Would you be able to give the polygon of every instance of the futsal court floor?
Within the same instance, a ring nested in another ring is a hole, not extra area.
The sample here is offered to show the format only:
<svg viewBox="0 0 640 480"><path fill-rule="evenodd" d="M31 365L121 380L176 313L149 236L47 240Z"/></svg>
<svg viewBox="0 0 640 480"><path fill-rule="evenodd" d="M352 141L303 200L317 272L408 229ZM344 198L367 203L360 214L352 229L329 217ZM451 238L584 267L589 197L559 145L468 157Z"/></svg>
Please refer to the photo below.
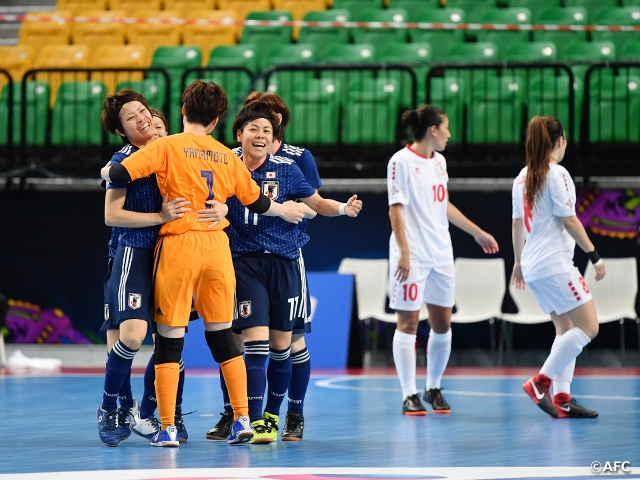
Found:
<svg viewBox="0 0 640 480"><path fill-rule="evenodd" d="M190 440L178 448L152 448L145 439L133 435L116 448L105 447L98 438L95 412L101 397L104 371L93 369L43 373L0 370L0 479L68 480L209 479L332 480L508 479L567 478L640 478L640 369L578 369L571 392L582 404L599 412L598 419L552 419L535 406L522 390L521 385L536 369L450 369L445 374L442 389L452 408L451 415L401 416L402 395L394 370L340 371L314 371L305 404L306 428L302 442L280 442L269 445L231 445L205 439L205 432L217 423L222 407L217 371L188 369L182 409L195 412L185 417ZM131 376L134 395L142 393L142 371ZM424 371L420 372L418 387L424 389Z"/></svg>

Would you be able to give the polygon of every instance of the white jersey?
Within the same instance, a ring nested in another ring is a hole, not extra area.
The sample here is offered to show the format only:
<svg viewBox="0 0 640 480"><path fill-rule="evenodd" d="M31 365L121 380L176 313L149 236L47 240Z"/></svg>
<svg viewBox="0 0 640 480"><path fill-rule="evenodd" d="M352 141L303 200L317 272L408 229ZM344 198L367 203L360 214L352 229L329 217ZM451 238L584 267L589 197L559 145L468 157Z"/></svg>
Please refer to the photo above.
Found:
<svg viewBox="0 0 640 480"><path fill-rule="evenodd" d="M573 265L572 260L575 248L575 242L563 226L561 218L575 215L576 190L572 178L564 167L551 162L541 194L536 197L533 212L527 208L524 196L526 183L527 167L523 168L514 181L512 191L512 218L517 219L523 219L523 223L526 242L522 253L521 264L523 276L526 282L532 281L551 276L564 272Z"/></svg>
<svg viewBox="0 0 640 480"><path fill-rule="evenodd" d="M448 176L445 158L436 151L430 159L418 153L408 146L393 155L388 164L387 175L388 205L401 204L406 235L410 252L410 261L412 266L429 268L447 265L453 263L453 252L447 215L448 198L447 193ZM393 231L390 240L390 257L398 258L400 251Z"/></svg>

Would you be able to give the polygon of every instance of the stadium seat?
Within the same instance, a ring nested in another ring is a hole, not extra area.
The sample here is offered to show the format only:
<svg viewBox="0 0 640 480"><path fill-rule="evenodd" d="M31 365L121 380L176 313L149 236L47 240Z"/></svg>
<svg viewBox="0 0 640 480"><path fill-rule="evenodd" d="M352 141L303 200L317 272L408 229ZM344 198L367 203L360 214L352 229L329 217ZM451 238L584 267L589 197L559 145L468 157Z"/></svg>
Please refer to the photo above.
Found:
<svg viewBox="0 0 640 480"><path fill-rule="evenodd" d="M434 46L433 55L434 61L440 61L445 59L448 52L453 45L464 42L464 32L461 30L437 30L409 29L408 32L411 42L424 43L429 43ZM462 9L456 8L433 8L429 9L425 8L415 18L415 22L443 23L452 24L465 23L465 13Z"/></svg>
<svg viewBox="0 0 640 480"><path fill-rule="evenodd" d="M0 69L4 70L8 72L13 82L17 83L21 82L24 73L31 68L35 56L34 49L28 45L16 45L14 46L0 46ZM0 91L8 81L4 75L0 75Z"/></svg>
<svg viewBox="0 0 640 480"><path fill-rule="evenodd" d="M58 0L56 3L56 10L61 11L68 11L75 15L79 15L83 11L88 9L95 10L107 10L107 0Z"/></svg>
<svg viewBox="0 0 640 480"><path fill-rule="evenodd" d="M480 78L473 83L469 107L468 134L468 142L474 144L492 143L497 144L518 144L522 141L523 101L526 86L518 76L508 76Z"/></svg>
<svg viewBox="0 0 640 480"><path fill-rule="evenodd" d="M333 0L333 8L340 9L345 9L349 11L354 18L362 10L371 8L382 9L384 8L384 0Z"/></svg>
<svg viewBox="0 0 640 480"><path fill-rule="evenodd" d="M250 12L257 11L267 11L271 10L270 0L217 0L218 9L225 10L235 10L238 19L245 19ZM241 28L239 34L241 36Z"/></svg>
<svg viewBox="0 0 640 480"><path fill-rule="evenodd" d="M621 25L640 26L640 3L636 6L630 6L619 8L604 8L598 11L592 23L599 25ZM639 32L603 31L594 31L590 33L594 41L609 41L613 42L618 52L621 52L626 43L632 41L637 40L639 36Z"/></svg>
<svg viewBox="0 0 640 480"><path fill-rule="evenodd" d="M376 48L371 44L333 44L324 51L320 61L326 65L336 65L352 67L356 65L360 66L374 63L377 61ZM333 78L337 79L344 85L348 85L353 79L373 76L373 70L343 69L338 69L334 70L324 70L320 72L320 78Z"/></svg>
<svg viewBox="0 0 640 480"><path fill-rule="evenodd" d="M513 7L509 8L493 8L487 9L480 23L489 24L500 24L523 25L532 23L532 15L530 10L525 7ZM525 30L517 31L490 30L478 31L475 37L480 41L492 41L502 49L514 42L529 40L530 32Z"/></svg>
<svg viewBox="0 0 640 480"><path fill-rule="evenodd" d="M99 119L102 109L102 105L107 93L105 84L98 81L78 81L74 82L65 82L61 84L51 115L51 145L97 145L102 143L102 125L97 121L87 121L87 119Z"/></svg>
<svg viewBox="0 0 640 480"><path fill-rule="evenodd" d="M640 41L631 41L624 44L621 51L618 55L618 60L624 61L629 60L640 60Z"/></svg>
<svg viewBox="0 0 640 480"><path fill-rule="evenodd" d="M465 13L465 18L468 23L480 23L485 14L490 8L496 7L495 0L447 0L447 8L461 8Z"/></svg>
<svg viewBox="0 0 640 480"><path fill-rule="evenodd" d="M121 23L86 22L88 23L73 23L71 34L73 44L89 46L90 54L93 57L96 47L103 45L123 46L125 42L125 25ZM109 12L103 12L102 17L118 18L120 13L114 15Z"/></svg>
<svg viewBox="0 0 640 480"><path fill-rule="evenodd" d="M30 145L44 145L46 141L47 121L49 110L49 85L45 82L26 82L26 129L25 144ZM21 143L22 117L22 83L14 84L13 101L13 144ZM9 100L8 85L4 85L0 98L0 145L6 145L8 138L8 116Z"/></svg>
<svg viewBox="0 0 640 480"><path fill-rule="evenodd" d="M343 110L342 134L341 139L343 144L386 144L393 143L396 139L396 133L399 114L400 99L399 94L399 86L396 80L389 78L357 78L348 84Z"/></svg>
<svg viewBox="0 0 640 480"><path fill-rule="evenodd" d="M407 39L407 32L405 28L353 28L352 33L354 43L371 43L378 49L390 42L405 42ZM354 19L358 22L392 22L399 23L408 21L408 15L406 10L398 8L378 9L369 8L356 13Z"/></svg>
<svg viewBox="0 0 640 480"><path fill-rule="evenodd" d="M561 7L548 7L540 10L534 20L534 24L547 25L578 25L582 26L588 24L588 15L585 7ZM555 31L551 30L545 31L539 31L537 30L533 32L533 40L538 41L549 41L553 42L561 49L562 45L572 41L585 41L588 39L586 31Z"/></svg>
<svg viewBox="0 0 640 480"><path fill-rule="evenodd" d="M89 51L88 47L81 45L49 45L42 48L37 55L33 64L33 69L84 69L88 68L89 60ZM50 101L52 107L56 99L58 88L62 82L69 82L86 80L88 77L86 72L41 72L36 74L36 80L41 81L45 81L49 84L50 90Z"/></svg>
<svg viewBox="0 0 640 480"><path fill-rule="evenodd" d="M294 20L302 20L307 13L313 11L321 11L326 9L326 4L324 0L273 0L273 10L290 11ZM293 30L292 37L294 41L298 39L300 31L300 27L294 27Z"/></svg>
<svg viewBox="0 0 640 480"><path fill-rule="evenodd" d="M607 75L594 75L590 83L589 106L589 141L593 143L624 142L640 142L640 76L622 74L617 76Z"/></svg>
<svg viewBox="0 0 640 480"><path fill-rule="evenodd" d="M472 63L493 62L498 60L498 48L496 44L492 42L475 42L471 43L462 43L454 45L449 51L447 55L447 62L464 63Z"/></svg>
<svg viewBox="0 0 640 480"><path fill-rule="evenodd" d="M576 133L569 130L569 116L570 110L569 101L570 93L573 88L570 84L568 75L553 75L545 74L531 81L525 95L525 102L527 110L526 118L530 118L536 115L547 115L556 117L566 129L572 140L577 140ZM576 128L579 124L579 116L574 117ZM579 113L579 109L575 109L575 113Z"/></svg>
<svg viewBox="0 0 640 480"><path fill-rule="evenodd" d="M199 10L213 10L215 7L215 0L163 0L165 10L176 10L180 11Z"/></svg>
<svg viewBox="0 0 640 480"><path fill-rule="evenodd" d="M540 10L549 6L550 6L549 0L506 0L505 2L510 8L517 7L525 7L529 9L534 19L537 18L537 15Z"/></svg>
<svg viewBox="0 0 640 480"><path fill-rule="evenodd" d="M184 17L189 20L211 20L227 22L227 24L217 25L196 22L196 23L185 24L182 31L183 41L184 45L195 45L199 47L202 53L203 66L205 66L211 52L215 47L236 44L238 28L232 23L235 19L235 12L232 10L194 10Z"/></svg>
<svg viewBox="0 0 640 480"><path fill-rule="evenodd" d="M425 103L426 83L426 78L429 68L429 64L432 60L432 53L433 49L430 43L402 43L390 42L380 50L378 57L379 63L401 63L412 68L416 78L416 99L417 105L412 104L412 83L410 75L405 72L390 70L386 72L386 76L396 79L398 81L401 92L401 106L412 108Z"/></svg>
<svg viewBox="0 0 640 480"><path fill-rule="evenodd" d="M640 0L621 0L622 2L622 6L631 6L640 5Z"/></svg>
<svg viewBox="0 0 640 480"><path fill-rule="evenodd" d="M134 23L127 25L126 29L127 43L138 45L147 45L151 47L147 49L150 56L146 60L151 64L153 52L153 47L160 46L177 46L181 44L181 37L182 25L172 23ZM163 11L161 12L153 12L153 16L148 18L154 18L165 19L170 22L172 18L176 18L179 14L173 11Z"/></svg>
<svg viewBox="0 0 640 480"><path fill-rule="evenodd" d="M565 0L565 6L570 7L578 6L583 7L587 10L588 16L592 24L595 17L596 12L602 8L608 10L612 9L616 9L620 6L618 0Z"/></svg>
<svg viewBox="0 0 640 480"><path fill-rule="evenodd" d="M210 54L209 60L207 64L208 67L242 67L247 69L252 75L258 73L258 51L256 46L252 44L240 44L231 46L220 46L213 49Z"/></svg>
<svg viewBox="0 0 640 480"><path fill-rule="evenodd" d="M148 15L161 10L162 4L161 0L109 0L109 10L123 10L129 15L141 17L140 16L148 17L146 16Z"/></svg>
<svg viewBox="0 0 640 480"><path fill-rule="evenodd" d="M291 43L293 28L290 26L250 26L246 25L242 31L240 43L252 43L263 49L275 43ZM292 17L291 12L285 11L279 11L257 12L253 11L246 16L246 20L287 21L292 21Z"/></svg>
<svg viewBox="0 0 640 480"><path fill-rule="evenodd" d="M321 144L336 144L338 139L341 100L343 95L341 83L336 79L325 78L323 79L309 79L295 83L287 100L288 107L292 116L296 120L287 127L286 134L287 142L298 145Z"/></svg>
<svg viewBox="0 0 640 480"><path fill-rule="evenodd" d="M318 49L318 54L322 56L323 51L330 46L334 44L345 44L349 42L350 38L349 28L315 27L301 27L298 42L303 43L314 43ZM314 11L308 12L302 20L310 22L346 22L352 19L351 14L348 10L342 9L331 9L324 11Z"/></svg>
<svg viewBox="0 0 640 480"><path fill-rule="evenodd" d="M67 45L70 43L71 23L67 21L71 14L69 11L43 12L31 12L27 15L20 28L18 36L18 44L32 46L35 52L39 52L44 47L48 45ZM40 16L46 16L51 18L51 21L47 21L35 20Z"/></svg>
<svg viewBox="0 0 640 480"><path fill-rule="evenodd" d="M146 61L147 55L145 45L101 45L95 49L89 63L89 68L104 69L143 69L149 67ZM117 84L127 80L142 80L143 76L143 72L94 72L90 75L92 80L100 80L106 85L108 94L115 93Z"/></svg>
<svg viewBox="0 0 640 480"><path fill-rule="evenodd" d="M409 21L413 22L422 9L427 8L440 8L440 0L389 0L389 8L401 8L407 11L409 17Z"/></svg>
<svg viewBox="0 0 640 480"><path fill-rule="evenodd" d="M467 106L468 98L468 89L466 80L462 77L444 76L445 77L435 76L427 79L427 96L426 103L435 105L445 111L449 120L449 128L451 135L449 141L450 145L463 142L464 120L464 113Z"/></svg>
<svg viewBox="0 0 640 480"><path fill-rule="evenodd" d="M529 68L513 68L509 70L509 73L520 77L529 85L538 80L543 76L549 74L550 69L542 68L544 63L556 61L557 55L557 49L555 44L551 42L546 42L539 41L535 42L515 42L507 45L506 50L502 57L503 62L521 63L526 62ZM541 68L533 68L535 64L539 64Z"/></svg>
<svg viewBox="0 0 640 480"><path fill-rule="evenodd" d="M265 51L263 56L261 69L263 72L272 66L283 65L287 64L291 65L308 64L317 62L316 48L314 44L279 44L274 45ZM287 70L273 73L266 81L270 90L275 92L284 97L292 88L294 83L308 79L315 76L315 72L311 70Z"/></svg>

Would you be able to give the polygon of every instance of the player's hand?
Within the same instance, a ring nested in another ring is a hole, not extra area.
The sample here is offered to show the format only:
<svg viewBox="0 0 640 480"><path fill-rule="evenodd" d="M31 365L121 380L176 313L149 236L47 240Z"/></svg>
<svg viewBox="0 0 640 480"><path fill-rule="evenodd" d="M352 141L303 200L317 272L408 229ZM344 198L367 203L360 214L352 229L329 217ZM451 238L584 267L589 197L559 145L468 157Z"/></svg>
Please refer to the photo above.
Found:
<svg viewBox="0 0 640 480"><path fill-rule="evenodd" d="M212 223L207 227L210 229L219 224L222 219L225 218L228 212L228 206L224 203L219 202L216 200L208 200L204 203L211 205L211 208L203 209L197 211L196 218L198 218L200 223Z"/></svg>
<svg viewBox="0 0 640 480"><path fill-rule="evenodd" d="M494 254L499 251L499 247L494 237L490 234L486 232L482 231L474 236L475 241L482 247L484 253L489 254Z"/></svg>
<svg viewBox="0 0 640 480"><path fill-rule="evenodd" d="M280 204L280 217L284 220L290 223L298 224L303 220L304 216L302 209L299 204L290 200Z"/></svg>
<svg viewBox="0 0 640 480"><path fill-rule="evenodd" d="M191 208L187 207L191 202L187 200L183 197L178 197L168 202L169 195L167 193L163 199L162 207L160 212L163 223L166 223L179 218L183 217L185 212L191 211Z"/></svg>
<svg viewBox="0 0 640 480"><path fill-rule="evenodd" d="M596 266L594 266L596 272L596 276L595 277L596 281L601 281L599 280L603 279L606 274L606 269L604 261L603 262Z"/></svg>
<svg viewBox="0 0 640 480"><path fill-rule="evenodd" d="M357 199L357 195L353 195L347 202L345 208L345 215L352 217L356 217L361 210L363 206L362 201Z"/></svg>
<svg viewBox="0 0 640 480"><path fill-rule="evenodd" d="M410 270L410 256L407 254L403 254L401 253L399 258L397 267L394 273L394 277L397 281L402 282L406 281L408 278Z"/></svg>
<svg viewBox="0 0 640 480"><path fill-rule="evenodd" d="M109 161L101 170L100 172L101 178L108 182L109 182L109 172L111 164L111 161Z"/></svg>
<svg viewBox="0 0 640 480"><path fill-rule="evenodd" d="M525 289L526 285L523 277L520 263L515 262L511 277L511 284L515 286L518 289Z"/></svg>

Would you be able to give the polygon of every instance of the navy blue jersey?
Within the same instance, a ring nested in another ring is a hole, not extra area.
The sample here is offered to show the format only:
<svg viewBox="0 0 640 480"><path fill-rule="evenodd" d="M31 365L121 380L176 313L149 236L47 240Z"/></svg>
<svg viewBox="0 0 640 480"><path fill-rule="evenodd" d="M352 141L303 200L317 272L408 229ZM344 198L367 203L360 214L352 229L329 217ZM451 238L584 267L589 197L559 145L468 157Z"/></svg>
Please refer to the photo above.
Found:
<svg viewBox="0 0 640 480"><path fill-rule="evenodd" d="M151 176L139 179L125 185L109 184L107 188L112 189L126 187L127 191L123 209L143 213L155 213L160 211L162 207L162 199L156 181L155 174ZM139 248L154 249L160 225L141 228L134 228L114 227L109 244L111 256L112 248L115 255L117 244ZM113 154L111 161L111 165L119 164L130 155L139 150L139 148L129 143L119 151ZM112 244L114 240L114 235L117 235L117 242L115 248Z"/></svg>
<svg viewBox="0 0 640 480"><path fill-rule="evenodd" d="M306 244L309 238L307 234L300 234L298 225L289 223L278 217L268 217L252 213L238 201L237 197L230 197L227 202L229 210L227 217L231 225L225 230L229 237L232 254L234 258L253 252L268 252L289 259L297 259L299 255L299 248ZM313 196L315 192L293 160L276 156L268 155L266 160L255 170L251 172L251 176L261 188L262 193L278 203Z"/></svg>

